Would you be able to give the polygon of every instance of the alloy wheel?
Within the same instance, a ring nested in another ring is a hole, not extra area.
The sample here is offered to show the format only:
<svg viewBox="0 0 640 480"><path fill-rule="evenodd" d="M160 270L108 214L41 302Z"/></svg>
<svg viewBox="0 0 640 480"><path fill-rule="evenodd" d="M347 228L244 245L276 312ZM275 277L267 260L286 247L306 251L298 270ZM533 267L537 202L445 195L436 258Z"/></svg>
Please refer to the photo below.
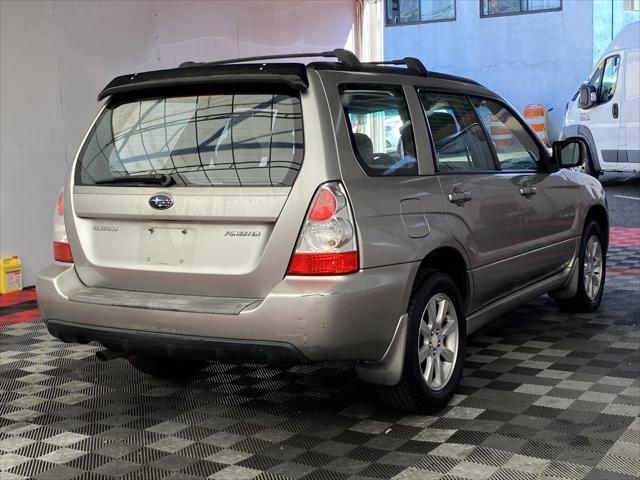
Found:
<svg viewBox="0 0 640 480"><path fill-rule="evenodd" d="M452 376L457 359L459 342L459 331L457 314L452 300L445 293L438 293L429 300L423 313L420 325L418 348L419 363L425 380L429 388L433 390L440 390L446 386Z"/></svg>
<svg viewBox="0 0 640 480"><path fill-rule="evenodd" d="M583 283L587 297L592 301L596 299L600 291L603 275L603 254L600 241L598 235L592 235L589 239L586 246L584 259L583 272Z"/></svg>

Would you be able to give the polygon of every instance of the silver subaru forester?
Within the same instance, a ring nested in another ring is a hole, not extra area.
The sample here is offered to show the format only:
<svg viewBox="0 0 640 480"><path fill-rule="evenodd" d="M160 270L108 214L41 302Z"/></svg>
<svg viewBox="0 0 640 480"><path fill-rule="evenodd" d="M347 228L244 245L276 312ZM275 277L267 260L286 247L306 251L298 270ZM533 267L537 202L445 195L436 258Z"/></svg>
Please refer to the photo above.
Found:
<svg viewBox="0 0 640 480"><path fill-rule="evenodd" d="M555 143L551 153L513 109L497 95L472 80L429 71L414 57L383 63L363 63L345 49L296 56L328 58L308 64L281 62L296 55L257 57L209 63L186 63L175 69L121 76L109 83L97 98L108 99L88 132L69 171L54 214L54 263L40 274L37 283L39 302L49 332L65 342L102 343L101 359L123 357L144 372L161 377L183 376L213 360L279 363L337 360L354 361L359 378L380 385L382 397L395 407L418 412L447 404L461 376L467 336L491 319L536 296L549 293L564 311L588 311L599 307L603 292L609 220L604 190L597 180L574 170L590 152L577 138Z"/></svg>

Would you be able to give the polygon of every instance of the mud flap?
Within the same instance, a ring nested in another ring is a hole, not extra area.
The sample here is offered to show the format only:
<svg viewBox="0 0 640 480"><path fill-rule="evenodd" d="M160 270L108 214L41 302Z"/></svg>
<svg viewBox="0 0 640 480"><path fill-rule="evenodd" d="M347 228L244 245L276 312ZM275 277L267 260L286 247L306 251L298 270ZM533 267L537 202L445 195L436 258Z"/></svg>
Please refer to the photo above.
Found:
<svg viewBox="0 0 640 480"><path fill-rule="evenodd" d="M400 380L402 373L405 351L407 331L408 314L404 314L400 318L393 338L387 350L380 361L368 363L361 363L356 366L356 372L359 378L363 381L374 384L390 386L396 385Z"/></svg>

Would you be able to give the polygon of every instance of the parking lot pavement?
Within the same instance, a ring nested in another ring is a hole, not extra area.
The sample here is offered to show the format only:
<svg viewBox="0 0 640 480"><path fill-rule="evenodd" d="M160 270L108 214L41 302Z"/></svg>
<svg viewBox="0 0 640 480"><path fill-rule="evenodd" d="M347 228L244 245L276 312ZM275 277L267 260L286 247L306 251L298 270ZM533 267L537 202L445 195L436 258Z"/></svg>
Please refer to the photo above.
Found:
<svg viewBox="0 0 640 480"><path fill-rule="evenodd" d="M600 179L606 190L610 213L610 224L618 227L635 228L640 228L640 176L633 176L617 174L604 174Z"/></svg>
<svg viewBox="0 0 640 480"><path fill-rule="evenodd" d="M348 364L318 364L279 369L256 364L212 364L188 382L158 381L134 370L124 359L100 364L94 356L97 346L63 344L49 335L39 320L34 291L0 297L0 479L26 479L246 479L275 480L286 479L480 479L501 480L566 479L613 480L640 477L640 308L637 295L640 290L640 229L613 223L604 304L595 313L570 315L560 313L548 297L542 297L504 315L470 338L463 380L448 408L423 417L390 410L378 402L374 388L358 381ZM611 194L618 186L607 186L611 205Z"/></svg>

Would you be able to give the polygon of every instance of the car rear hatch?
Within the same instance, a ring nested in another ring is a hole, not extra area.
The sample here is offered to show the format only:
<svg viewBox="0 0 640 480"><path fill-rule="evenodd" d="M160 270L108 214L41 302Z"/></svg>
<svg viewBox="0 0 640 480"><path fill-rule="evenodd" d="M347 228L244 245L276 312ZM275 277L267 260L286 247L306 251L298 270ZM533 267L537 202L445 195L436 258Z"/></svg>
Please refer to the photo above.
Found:
<svg viewBox="0 0 640 480"><path fill-rule="evenodd" d="M79 278L89 287L168 294L262 299L283 277L298 234L299 224L294 228L276 226L303 161L303 135L300 96L307 84L305 67L294 63L269 66L261 65L239 65L219 67L192 67L120 77L109 84L98 98L111 97L88 134L79 153L73 173L72 213L69 238Z"/></svg>

